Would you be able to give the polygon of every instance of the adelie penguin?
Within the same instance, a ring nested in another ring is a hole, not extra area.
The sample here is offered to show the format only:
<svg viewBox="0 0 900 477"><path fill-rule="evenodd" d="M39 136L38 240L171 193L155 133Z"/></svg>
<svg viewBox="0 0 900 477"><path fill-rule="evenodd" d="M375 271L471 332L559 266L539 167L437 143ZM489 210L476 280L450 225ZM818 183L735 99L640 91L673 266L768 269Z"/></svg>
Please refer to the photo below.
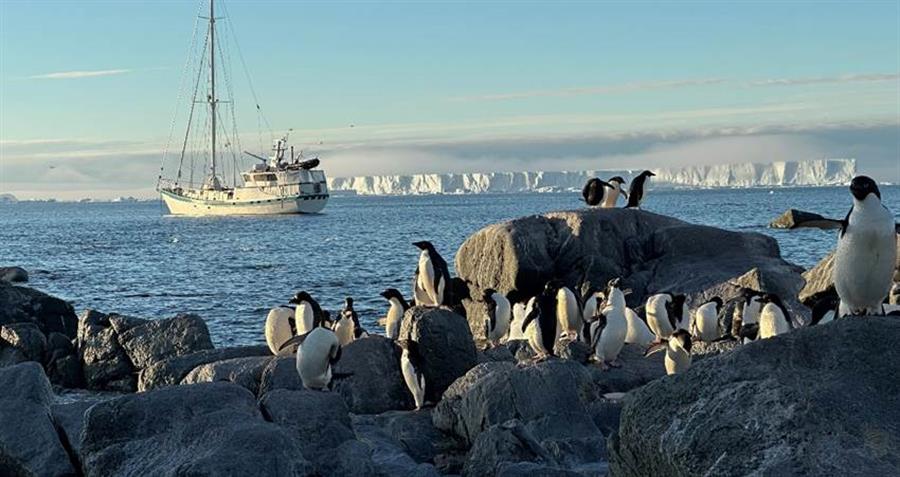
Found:
<svg viewBox="0 0 900 477"><path fill-rule="evenodd" d="M322 390L327 389L333 379L332 367L341 357L341 348L338 339L334 332L323 327L316 323L312 329L304 334L299 334L293 337L281 346L282 350L297 344L296 361L296 367L304 387L313 390Z"/></svg>
<svg viewBox="0 0 900 477"><path fill-rule="evenodd" d="M503 295L493 289L489 288L484 290L482 299L487 309L487 316L485 320L485 333L489 346L493 347L498 346L501 342L508 334L510 329L511 315L512 310L509 300Z"/></svg>
<svg viewBox="0 0 900 477"><path fill-rule="evenodd" d="M534 305L522 324L521 329L527 336L529 344L536 355L536 361L541 361L553 355L557 334L558 323L556 315L558 283L552 280L547 282L543 290L535 299Z"/></svg>
<svg viewBox="0 0 900 477"><path fill-rule="evenodd" d="M583 318L582 317L583 310L574 292L560 282L555 285L558 287L557 296L557 317L559 321L559 326L562 333L566 338L573 341L577 340L582 331Z"/></svg>
<svg viewBox="0 0 900 477"><path fill-rule="evenodd" d="M281 349L281 345L290 339L294 335L290 323L290 319L295 315L295 310L287 307L277 307L270 310L267 316L264 330L266 342L272 354L277 356Z"/></svg>
<svg viewBox="0 0 900 477"><path fill-rule="evenodd" d="M625 343L627 333L626 306L624 294L619 286L620 280L614 279L609 282L605 293L607 306L600 312L596 316L590 325L591 343L594 355L603 371L611 367L620 367L618 356Z"/></svg>
<svg viewBox="0 0 900 477"><path fill-rule="evenodd" d="M766 294L762 296L763 308L759 318L758 333L759 339L767 339L785 333L790 332L793 328L790 316L780 297L773 294Z"/></svg>
<svg viewBox="0 0 900 477"><path fill-rule="evenodd" d="M303 335L313 330L313 328L322 324L324 319L324 314L318 302L314 299L305 291L300 291L288 302L296 305L295 316L296 335Z"/></svg>
<svg viewBox="0 0 900 477"><path fill-rule="evenodd" d="M619 195L623 195L627 201L629 196L622 187L626 181L620 176L616 176L609 179L605 194L601 206L603 208L615 208L617 201Z"/></svg>
<svg viewBox="0 0 900 477"><path fill-rule="evenodd" d="M450 277L447 264L431 243L427 241L420 241L412 244L421 250L414 280L414 297L416 305L436 307L449 302L450 288Z"/></svg>
<svg viewBox="0 0 900 477"><path fill-rule="evenodd" d="M512 321L510 325L510 332L507 341L520 340L527 340L528 338L524 330L524 323L526 318L534 307L536 298L532 297L516 303L512 306Z"/></svg>
<svg viewBox="0 0 900 477"><path fill-rule="evenodd" d="M712 342L720 337L719 324L718 318L723 306L723 300L719 297L715 297L698 307L694 314L694 319L691 328L691 334L704 342Z"/></svg>
<svg viewBox="0 0 900 477"><path fill-rule="evenodd" d="M668 341L666 348L666 355L664 361L666 371L668 375L679 374L685 372L690 366L692 362L691 350L692 346L691 336L686 330L677 330Z"/></svg>
<svg viewBox="0 0 900 477"><path fill-rule="evenodd" d="M656 175L652 171L645 170L631 181L626 208L640 208L640 206L647 193L647 179Z"/></svg>
<svg viewBox="0 0 900 477"><path fill-rule="evenodd" d="M403 316L410 306L399 291L393 288L387 288L380 295L389 301L390 306L384 321L385 328L387 337L394 340L399 340L400 327Z"/></svg>
<svg viewBox="0 0 900 477"><path fill-rule="evenodd" d="M841 224L836 253L834 258L833 279L840 302L840 315L883 314L882 303L890 292L897 256L897 234L893 214L882 204L880 191L875 181L866 176L857 176L851 181L850 190L854 204Z"/></svg>
<svg viewBox="0 0 900 477"><path fill-rule="evenodd" d="M418 348L418 343L412 339L411 335L404 340L396 341L402 350L401 357L401 371L407 386L414 399L416 411L420 409L425 405L425 378L422 371L424 368L424 360Z"/></svg>
<svg viewBox="0 0 900 477"><path fill-rule="evenodd" d="M685 301L686 297L682 294L660 293L649 297L646 303L645 309L647 325L657 338L656 343L661 342L668 338L673 334L675 330L687 328L687 326L683 326L687 320Z"/></svg>
<svg viewBox="0 0 900 477"><path fill-rule="evenodd" d="M592 178L587 181L582 191L582 196L587 205L594 207L602 205L603 202L608 191L612 189L612 185L598 178Z"/></svg>
<svg viewBox="0 0 900 477"><path fill-rule="evenodd" d="M817 300L812 309L810 326L825 324L834 320L838 312L839 299L834 295L826 295Z"/></svg>
<svg viewBox="0 0 900 477"><path fill-rule="evenodd" d="M337 337L341 346L345 346L361 336L364 331L359 324L358 315L353 307L353 300L350 296L345 299L345 305L333 327L333 330Z"/></svg>

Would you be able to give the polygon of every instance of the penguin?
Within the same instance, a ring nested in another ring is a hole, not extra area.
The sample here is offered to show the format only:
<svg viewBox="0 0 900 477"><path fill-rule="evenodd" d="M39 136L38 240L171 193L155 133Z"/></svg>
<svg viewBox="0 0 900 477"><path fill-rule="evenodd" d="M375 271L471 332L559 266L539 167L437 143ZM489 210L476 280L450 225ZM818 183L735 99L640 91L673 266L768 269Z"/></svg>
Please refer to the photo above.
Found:
<svg viewBox="0 0 900 477"><path fill-rule="evenodd" d="M465 307L463 304L463 300L471 300L469 289L469 282L459 277L453 277L450 281L450 294L444 304L450 308L453 312L467 319L467 312Z"/></svg>
<svg viewBox="0 0 900 477"><path fill-rule="evenodd" d="M300 291L288 302L297 305L295 312L295 326L297 335L304 335L309 332L315 327L321 325L325 319L323 312L318 302L311 297L306 291Z"/></svg>
<svg viewBox="0 0 900 477"><path fill-rule="evenodd" d="M604 200L608 190L610 190L614 187L612 185L598 178L592 178L587 181L582 191L582 197L587 204L592 207L601 205Z"/></svg>
<svg viewBox="0 0 900 477"><path fill-rule="evenodd" d="M508 335L510 329L511 317L511 307L507 297L490 288L484 290L482 298L487 308L487 316L485 320L485 330L486 336L489 346L495 347L499 345L502 339Z"/></svg>
<svg viewBox="0 0 900 477"><path fill-rule="evenodd" d="M833 279L840 302L840 315L883 314L882 303L890 292L897 259L897 233L893 214L883 205L879 189L875 181L866 176L857 176L851 180L850 189L854 204L841 224L836 252L834 258Z"/></svg>
<svg viewBox="0 0 900 477"><path fill-rule="evenodd" d="M679 374L684 372L690 367L692 360L691 351L692 343L690 333L684 330L680 329L673 333L672 337L668 340L664 362L667 375Z"/></svg>
<svg viewBox="0 0 900 477"><path fill-rule="evenodd" d="M778 296L773 294L766 294L761 297L764 305L759 317L758 334L758 339L767 339L790 331L793 327L787 310Z"/></svg>
<svg viewBox="0 0 900 477"><path fill-rule="evenodd" d="M294 335L290 325L290 320L296 311L287 307L277 307L270 310L267 316L265 324L265 334L266 342L273 355L278 355L282 344L289 340Z"/></svg>
<svg viewBox="0 0 900 477"><path fill-rule="evenodd" d="M646 184L647 178L655 176L653 172L646 170L642 172L631 181L626 208L639 208L646 194Z"/></svg>
<svg viewBox="0 0 900 477"><path fill-rule="evenodd" d="M746 342L755 340L758 333L758 326L759 316L763 306L761 299L762 295L760 292L747 288L742 288L737 296L728 302L737 302L732 313L732 326L731 333L727 336L731 339L736 339Z"/></svg>
<svg viewBox="0 0 900 477"><path fill-rule="evenodd" d="M537 361L543 360L553 355L557 335L558 323L556 315L557 303L557 291L558 282L551 280L545 284L544 290L535 298L534 304L522 324L521 330L525 333L532 349L537 356Z"/></svg>
<svg viewBox="0 0 900 477"><path fill-rule="evenodd" d="M321 326L317 325L305 334L296 335L281 346L281 351L292 345L297 345L296 360L296 367L304 388L312 390L326 390L332 381L332 367L341 357L341 347L334 332Z"/></svg>
<svg viewBox="0 0 900 477"><path fill-rule="evenodd" d="M620 279L616 278L609 282L605 293L607 305L604 309L591 324L591 343L595 357L599 363L602 370L606 370L610 367L620 367L618 356L624 344L627 333L626 306L624 295L619 287Z"/></svg>
<svg viewBox="0 0 900 477"><path fill-rule="evenodd" d="M703 304L695 310L694 319L691 332L692 335L705 342L712 342L720 337L718 317L723 305L723 300L716 296Z"/></svg>
<svg viewBox="0 0 900 477"><path fill-rule="evenodd" d="M425 388L426 384L423 372L424 366L424 360L418 348L418 343L412 339L411 335L404 340L396 341L402 350L401 357L401 371L405 382L414 399L416 410L420 410L423 406L425 402Z"/></svg>
<svg viewBox="0 0 900 477"><path fill-rule="evenodd" d="M526 318L531 312L535 305L536 297L532 297L524 302L515 303L512 308L512 321L510 325L510 330L507 342L508 341L519 340L527 340L528 338L524 331L525 327L523 325Z"/></svg>
<svg viewBox="0 0 900 477"><path fill-rule="evenodd" d="M616 176L609 179L601 206L603 208L615 208L619 194L624 196L627 201L628 195L622 188L625 182L625 180L620 176Z"/></svg>
<svg viewBox="0 0 900 477"><path fill-rule="evenodd" d="M599 305L606 299L602 292L595 287L590 287L585 293L581 301L583 303L582 308L582 322L591 322L596 315Z"/></svg>
<svg viewBox="0 0 900 477"><path fill-rule="evenodd" d="M353 308L353 299L350 297L346 297L344 308L340 314L338 319L333 326L333 330L337 337L341 346L345 346L356 339L356 330L358 323L358 316Z"/></svg>
<svg viewBox="0 0 900 477"><path fill-rule="evenodd" d="M573 291L559 282L557 294L557 310L556 314L559 321L561 333L570 340L577 340L582 328L582 316L583 310L578 301Z"/></svg>
<svg viewBox="0 0 900 477"><path fill-rule="evenodd" d="M821 297L813 306L810 326L827 323L833 321L838 311L839 301L836 295L829 295Z"/></svg>
<svg viewBox="0 0 900 477"><path fill-rule="evenodd" d="M443 305L449 299L450 277L446 261L439 254L431 243L427 241L420 241L412 244L421 250L415 274L414 287L414 297L417 305L435 307Z"/></svg>
<svg viewBox="0 0 900 477"><path fill-rule="evenodd" d="M380 295L389 301L390 305L384 324L387 337L396 341L399 337L401 322L405 313L410 307L400 292L396 289L392 288L387 288Z"/></svg>
<svg viewBox="0 0 900 477"><path fill-rule="evenodd" d="M627 325L627 331L625 343L632 344L636 344L642 347L648 347L656 338L654 334L649 328L647 324L635 311L630 308L626 308L625 314Z"/></svg>
<svg viewBox="0 0 900 477"><path fill-rule="evenodd" d="M657 336L657 343L671 336L674 331L678 329L684 329L687 327L682 325L686 323L685 314L685 304L686 296L681 294L675 295L669 293L659 293L649 297L646 303L645 310L647 318L647 324L652 332Z"/></svg>

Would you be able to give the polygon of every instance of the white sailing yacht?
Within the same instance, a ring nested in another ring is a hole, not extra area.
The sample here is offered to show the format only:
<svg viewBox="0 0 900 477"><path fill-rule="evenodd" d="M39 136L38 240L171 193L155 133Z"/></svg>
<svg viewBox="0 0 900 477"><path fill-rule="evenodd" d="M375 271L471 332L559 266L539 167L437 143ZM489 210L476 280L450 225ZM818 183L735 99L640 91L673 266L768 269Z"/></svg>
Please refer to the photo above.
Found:
<svg viewBox="0 0 900 477"><path fill-rule="evenodd" d="M313 213L322 212L329 198L324 170L317 169L319 158L305 160L302 153L295 155L293 147L288 147L288 135L274 141L272 156L266 157L246 152L244 153L262 162L238 174L241 151L235 123L233 102L220 99L217 95L217 56L223 56L223 46L216 43L216 18L213 0L209 0L209 13L208 20L208 28L199 58L187 128L179 157L177 173L174 178L167 179L160 173L157 189L171 214L199 216L212 215L263 215ZM205 103L207 115L201 125L201 115L195 114L195 105ZM207 93L204 97L198 98L202 78L206 79ZM228 170L227 159L231 159L231 184L227 182ZM225 69L224 80L229 81L231 76ZM195 51L197 37L195 28L195 38L191 50ZM161 170L165 170L168 146ZM224 124L230 115L231 129ZM198 183L194 182L195 177L203 179ZM226 90L231 92L231 85L227 84Z"/></svg>

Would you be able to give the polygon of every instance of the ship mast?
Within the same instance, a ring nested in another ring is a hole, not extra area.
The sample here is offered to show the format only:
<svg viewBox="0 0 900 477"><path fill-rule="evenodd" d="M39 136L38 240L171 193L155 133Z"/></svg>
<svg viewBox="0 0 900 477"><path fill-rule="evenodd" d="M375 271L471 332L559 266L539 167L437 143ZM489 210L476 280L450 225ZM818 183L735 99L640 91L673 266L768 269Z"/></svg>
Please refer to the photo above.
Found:
<svg viewBox="0 0 900 477"><path fill-rule="evenodd" d="M211 116L211 170L210 185L217 186L218 182L216 179L216 134L217 130L216 119L216 105L217 101L215 91L215 82L216 78L215 71L215 29L214 0L210 0L209 27L210 51L209 63L210 65L210 85L211 91L208 100L210 106Z"/></svg>

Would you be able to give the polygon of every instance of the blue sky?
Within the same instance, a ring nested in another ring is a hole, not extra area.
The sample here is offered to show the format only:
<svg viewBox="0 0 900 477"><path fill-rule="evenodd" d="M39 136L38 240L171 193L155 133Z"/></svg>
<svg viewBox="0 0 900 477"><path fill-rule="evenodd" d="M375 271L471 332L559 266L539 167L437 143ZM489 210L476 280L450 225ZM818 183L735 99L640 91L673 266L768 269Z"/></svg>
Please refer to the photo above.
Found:
<svg viewBox="0 0 900 477"><path fill-rule="evenodd" d="M494 3L252 2L231 0L218 10L230 16L220 28L233 27L266 117L276 132L294 128L293 140L318 153L332 176L381 173L631 167L857 156L863 169L885 181L900 182L900 2L668 2ZM75 196L110 196L133 190L149 195L169 132L198 3L194 2L24 2L0 0L0 191L27 197L67 191ZM258 150L257 117L238 56L231 54L238 122L246 148ZM115 168L129 177L115 181Z"/></svg>

